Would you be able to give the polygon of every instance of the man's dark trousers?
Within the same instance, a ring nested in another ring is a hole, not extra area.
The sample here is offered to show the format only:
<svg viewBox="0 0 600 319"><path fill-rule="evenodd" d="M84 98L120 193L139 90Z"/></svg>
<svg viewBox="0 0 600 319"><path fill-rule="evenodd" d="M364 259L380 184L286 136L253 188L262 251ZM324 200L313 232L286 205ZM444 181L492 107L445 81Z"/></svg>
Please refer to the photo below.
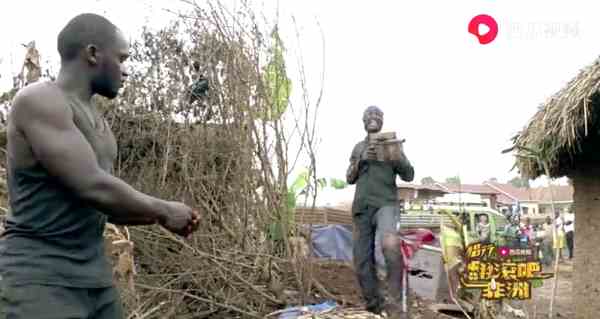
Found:
<svg viewBox="0 0 600 319"><path fill-rule="evenodd" d="M7 319L121 319L125 317L118 291L115 287L99 288L77 288L43 285L9 285L2 281L2 289L0 293L0 319Z"/></svg>
<svg viewBox="0 0 600 319"><path fill-rule="evenodd" d="M377 239L381 245L384 234L390 234L397 235L397 227L400 217L398 207L388 206L383 208L371 207L367 208L355 213L353 217L354 229L353 257L355 269L358 279L366 304L367 310L376 313L381 313L385 304L385 300L381 293L380 287L377 275L375 255L375 242ZM402 275L404 266L399 245L396 250L383 250L385 261L387 276L387 286L394 303L398 306L402 299Z"/></svg>
<svg viewBox="0 0 600 319"><path fill-rule="evenodd" d="M566 243L568 248L569 254L569 259L571 259L573 258L574 240L574 231L568 231L570 232L566 232Z"/></svg>

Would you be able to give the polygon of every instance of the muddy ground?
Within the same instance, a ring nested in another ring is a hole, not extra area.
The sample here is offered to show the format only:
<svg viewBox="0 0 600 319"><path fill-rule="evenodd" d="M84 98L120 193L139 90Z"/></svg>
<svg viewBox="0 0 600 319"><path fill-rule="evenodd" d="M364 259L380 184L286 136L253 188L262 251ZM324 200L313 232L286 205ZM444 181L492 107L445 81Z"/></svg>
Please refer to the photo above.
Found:
<svg viewBox="0 0 600 319"><path fill-rule="evenodd" d="M349 264L333 262L323 262L314 268L314 275L325 288L338 299L337 302L343 304L343 308L350 308L359 309L363 307L358 286L352 269ZM554 307L555 318L574 318L572 299L572 263L565 262L559 265L559 270L557 294ZM547 318L552 290L553 278L544 282L543 287L537 288L532 291L533 299L522 303L521 308L529 313L529 318L532 319L535 312L537 318ZM450 317L439 314L430 310L429 307L433 302L419 298L413 295L411 306L412 319L446 319Z"/></svg>

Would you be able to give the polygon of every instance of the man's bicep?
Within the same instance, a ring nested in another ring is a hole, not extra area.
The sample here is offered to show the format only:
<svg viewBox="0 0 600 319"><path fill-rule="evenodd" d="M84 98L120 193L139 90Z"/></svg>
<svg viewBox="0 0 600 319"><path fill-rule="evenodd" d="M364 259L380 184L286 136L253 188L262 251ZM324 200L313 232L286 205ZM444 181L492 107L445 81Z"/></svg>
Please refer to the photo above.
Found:
<svg viewBox="0 0 600 319"><path fill-rule="evenodd" d="M78 191L87 184L88 178L98 171L97 160L89 143L78 128L74 125L71 110L62 105L36 105L37 101L25 101L19 105L14 106L22 108L18 118L18 125L26 137L31 147L36 160L52 175L62 181L66 186Z"/></svg>

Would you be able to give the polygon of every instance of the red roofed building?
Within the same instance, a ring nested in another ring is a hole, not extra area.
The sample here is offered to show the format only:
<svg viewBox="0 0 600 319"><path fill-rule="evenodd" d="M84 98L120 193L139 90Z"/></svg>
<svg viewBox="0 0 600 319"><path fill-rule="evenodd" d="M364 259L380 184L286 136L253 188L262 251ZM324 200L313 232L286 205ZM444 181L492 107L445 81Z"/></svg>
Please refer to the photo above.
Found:
<svg viewBox="0 0 600 319"><path fill-rule="evenodd" d="M553 198L556 209L563 211L572 205L573 201L573 187L569 185L557 185L552 187L552 194L549 187L523 188L518 188L510 184L503 184L495 182L484 182L485 185L496 190L502 194L498 198L499 207L505 207L519 203L522 209L524 215L547 215L551 213L552 199Z"/></svg>
<svg viewBox="0 0 600 319"><path fill-rule="evenodd" d="M445 190L449 193L460 194L470 194L479 195L482 199L487 205L489 207L493 209L498 209L498 197L502 194L497 190L484 184L463 184L435 183L435 185Z"/></svg>
<svg viewBox="0 0 600 319"><path fill-rule="evenodd" d="M520 188L516 187L511 184L506 184L490 181L479 184L463 184L435 183L431 185L400 184L398 188L399 199L409 204L423 202L436 199L440 200L445 194L466 194L477 195L481 198L482 204L496 210L503 211L509 210L514 205L519 204L523 214L534 217L550 215L552 211L551 199L553 195L555 209L563 212L571 206L573 202L573 187L569 185L557 185L552 187L553 192L551 193L549 187Z"/></svg>
<svg viewBox="0 0 600 319"><path fill-rule="evenodd" d="M448 194L466 194L479 195L482 200L488 207L502 211L506 211L518 203L522 210L523 215L536 216L542 216L551 214L552 210L551 199L553 194L555 209L559 210L563 212L571 206L573 202L573 187L569 185L557 185L552 187L552 195L549 187L521 188L516 187L511 184L506 184L490 181L479 184L463 184L435 183L429 186L425 185L404 184L399 187L399 197L408 202L413 202L419 200L430 200Z"/></svg>

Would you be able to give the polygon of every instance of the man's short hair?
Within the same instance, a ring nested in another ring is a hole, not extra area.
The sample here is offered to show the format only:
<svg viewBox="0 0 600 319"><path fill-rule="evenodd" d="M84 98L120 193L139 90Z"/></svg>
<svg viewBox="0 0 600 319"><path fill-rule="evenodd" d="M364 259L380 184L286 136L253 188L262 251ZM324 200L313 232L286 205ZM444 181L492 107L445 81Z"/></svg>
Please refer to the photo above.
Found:
<svg viewBox="0 0 600 319"><path fill-rule="evenodd" d="M378 107L373 105L368 107L367 107L363 113L363 121L367 120L366 119L367 113L372 112L374 112L380 114L380 116L383 116L383 111Z"/></svg>
<svg viewBox="0 0 600 319"><path fill-rule="evenodd" d="M369 112L374 112L378 113L383 114L383 111L378 107L374 105L371 105L366 108L364 112L365 114Z"/></svg>
<svg viewBox="0 0 600 319"><path fill-rule="evenodd" d="M62 61L70 61L77 57L79 52L88 45L93 44L100 47L104 47L114 40L117 28L112 22L100 15L89 13L85 13L77 16L70 20L66 26L61 31L58 36L57 46Z"/></svg>

